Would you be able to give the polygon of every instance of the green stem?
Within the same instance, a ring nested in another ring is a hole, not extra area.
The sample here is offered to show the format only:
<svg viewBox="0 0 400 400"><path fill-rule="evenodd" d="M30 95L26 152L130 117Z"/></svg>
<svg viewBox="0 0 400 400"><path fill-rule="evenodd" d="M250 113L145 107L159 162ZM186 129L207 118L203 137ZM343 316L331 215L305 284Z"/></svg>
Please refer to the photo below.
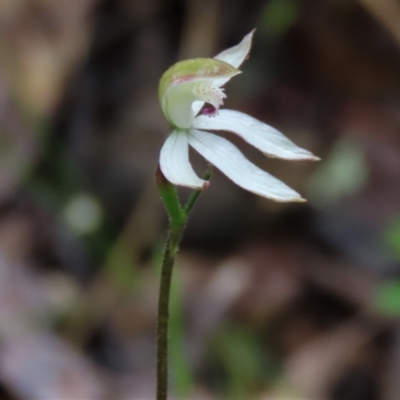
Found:
<svg viewBox="0 0 400 400"><path fill-rule="evenodd" d="M202 192L201 190L196 190L194 191L193 191L186 204L184 207L185 212L186 216L188 216L196 202L198 198ZM213 167L210 163L203 177L204 180L209 181L211 178L213 171Z"/></svg>
<svg viewBox="0 0 400 400"><path fill-rule="evenodd" d="M166 180L159 169L157 172L157 182L160 194L169 215L169 231L167 240L164 251L162 265L159 294L157 326L157 400L167 400L168 386L168 340L169 318L169 307L172 275L175 258L178 251L184 228L189 214L201 194L202 190L195 190L184 207L181 206L179 200L175 187ZM212 171L211 166L203 177L208 180L211 177Z"/></svg>
<svg viewBox="0 0 400 400"><path fill-rule="evenodd" d="M169 316L169 306L170 292L173 268L175 258L181 237L183 228L183 225L181 229L171 230L169 233L164 253L161 276L158 309L157 342L157 400L167 400L168 380L168 338Z"/></svg>
<svg viewBox="0 0 400 400"><path fill-rule="evenodd" d="M174 228L174 227L178 227L185 222L186 217L185 212L182 208L180 204L176 189L171 183L167 181L159 168L158 169L156 175L156 179L160 195L166 208L169 218L170 226Z"/></svg>

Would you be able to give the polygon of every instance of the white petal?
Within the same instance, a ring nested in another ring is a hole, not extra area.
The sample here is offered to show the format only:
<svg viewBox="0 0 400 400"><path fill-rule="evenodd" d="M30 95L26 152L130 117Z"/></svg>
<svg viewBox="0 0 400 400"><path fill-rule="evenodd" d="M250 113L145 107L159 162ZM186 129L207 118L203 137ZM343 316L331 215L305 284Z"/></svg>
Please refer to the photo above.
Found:
<svg viewBox="0 0 400 400"><path fill-rule="evenodd" d="M253 30L243 38L241 42L237 45L225 50L214 57L214 58L227 63L237 68L242 64L248 55L251 47L253 35L256 30Z"/></svg>
<svg viewBox="0 0 400 400"><path fill-rule="evenodd" d="M257 148L265 154L272 157L290 160L318 160L319 158L315 156L310 152L297 146L285 136L277 130L266 124L246 114L236 111L223 109L213 116L200 115L194 119L193 126L198 129L223 130L235 133L247 142Z"/></svg>
<svg viewBox="0 0 400 400"><path fill-rule="evenodd" d="M189 144L207 160L216 167L235 183L239 186L249 191L259 195L279 202L304 201L299 194L280 181L251 163L232 143L223 138L207 132L192 129L189 135Z"/></svg>
<svg viewBox="0 0 400 400"><path fill-rule="evenodd" d="M193 170L189 160L188 134L183 131L174 130L167 138L161 150L160 157L160 168L166 179L175 185L185 186L199 189L203 188L205 181L199 178Z"/></svg>
<svg viewBox="0 0 400 400"><path fill-rule="evenodd" d="M249 54L252 43L252 41L255 30L253 30L243 38L239 44L232 47L223 51L214 57L216 59L227 63L237 68L243 63ZM191 105L195 115L199 112L204 104L204 102L196 102ZM217 86L221 87L232 78L223 78L218 80Z"/></svg>

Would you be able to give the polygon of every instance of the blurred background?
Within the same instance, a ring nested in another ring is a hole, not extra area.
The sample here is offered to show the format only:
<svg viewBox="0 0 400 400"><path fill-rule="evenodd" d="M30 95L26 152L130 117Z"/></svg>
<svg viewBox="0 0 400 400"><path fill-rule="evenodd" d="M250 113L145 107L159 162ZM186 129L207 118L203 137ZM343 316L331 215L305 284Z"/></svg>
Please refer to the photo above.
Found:
<svg viewBox="0 0 400 400"><path fill-rule="evenodd" d="M178 59L212 56L237 43L253 28L257 28L252 52L239 75L226 86L226 108L241 110L275 127L323 159L318 163L269 160L231 134L227 134L254 162L303 194L310 201L302 205L277 204L241 190L216 171L209 190L200 198L189 222L175 270L171 308L171 397L179 399L332 400L399 400L400 392L400 2L392 0L0 0L0 398L6 400L41 399L91 399L152 400L155 392L155 321L160 262L168 222L154 183L158 154L168 129L158 105L157 88L160 75ZM191 157L200 176L206 163L195 154ZM182 189L182 199L190 193Z"/></svg>

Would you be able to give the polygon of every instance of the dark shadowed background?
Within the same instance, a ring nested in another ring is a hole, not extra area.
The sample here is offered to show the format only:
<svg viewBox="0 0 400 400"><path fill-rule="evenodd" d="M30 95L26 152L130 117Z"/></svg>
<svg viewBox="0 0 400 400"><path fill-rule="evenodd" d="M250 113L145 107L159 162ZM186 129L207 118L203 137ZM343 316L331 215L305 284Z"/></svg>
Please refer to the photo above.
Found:
<svg viewBox="0 0 400 400"><path fill-rule="evenodd" d="M148 400L155 396L155 320L160 261L166 232L166 215L154 184L159 152L168 130L157 100L158 79L169 66L180 59L211 56L239 42L245 34L257 27L253 48L240 74L226 86L226 107L243 111L281 130L296 143L323 158L319 163L270 160L231 134L225 134L254 161L309 199L304 205L283 205L259 198L237 187L216 170L209 190L202 195L190 219L176 267L171 309L171 398L201 400L227 399L284 400L399 400L400 392L400 2L392 0L0 0L0 398L5 400L58 399ZM195 154L190 155L200 175L207 165ZM182 199L190 192L182 190Z"/></svg>

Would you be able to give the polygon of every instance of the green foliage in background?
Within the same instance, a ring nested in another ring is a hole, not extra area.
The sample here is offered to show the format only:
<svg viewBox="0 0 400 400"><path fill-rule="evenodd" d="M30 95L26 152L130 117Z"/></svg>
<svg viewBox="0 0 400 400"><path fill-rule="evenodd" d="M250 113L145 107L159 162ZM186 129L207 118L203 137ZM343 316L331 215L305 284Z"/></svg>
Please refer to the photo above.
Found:
<svg viewBox="0 0 400 400"><path fill-rule="evenodd" d="M393 317L397 317L400 316L400 280L395 280L391 281L385 282L379 284L374 300L375 306L382 314Z"/></svg>
<svg viewBox="0 0 400 400"><path fill-rule="evenodd" d="M219 390L223 397L230 400L252 399L256 392L263 388L268 381L275 378L279 370L270 353L258 335L254 331L236 323L230 323L225 325L212 337L208 354L208 363L206 360L203 370L202 379L206 380L208 384Z"/></svg>
<svg viewBox="0 0 400 400"><path fill-rule="evenodd" d="M400 279L395 279L379 283L374 299L374 305L382 314L393 317L397 317L400 316ZM400 217L396 217L390 222L384 233L384 239L393 254L395 260L400 261Z"/></svg>
<svg viewBox="0 0 400 400"><path fill-rule="evenodd" d="M325 157L313 176L311 177L309 191L307 196L314 205L321 208L326 207L344 198L352 195L360 191L366 182L368 177L368 172L366 162L364 158L363 152L358 142L347 138L343 138L335 143L329 155Z"/></svg>
<svg viewBox="0 0 400 400"><path fill-rule="evenodd" d="M385 232L385 239L387 243L390 247L394 254L397 259L400 260L400 217L397 217L392 220L389 224Z"/></svg>
<svg viewBox="0 0 400 400"><path fill-rule="evenodd" d="M298 14L298 3L293 0L272 0L267 2L261 14L259 23L260 33L275 37L283 34L293 25L297 18Z"/></svg>

